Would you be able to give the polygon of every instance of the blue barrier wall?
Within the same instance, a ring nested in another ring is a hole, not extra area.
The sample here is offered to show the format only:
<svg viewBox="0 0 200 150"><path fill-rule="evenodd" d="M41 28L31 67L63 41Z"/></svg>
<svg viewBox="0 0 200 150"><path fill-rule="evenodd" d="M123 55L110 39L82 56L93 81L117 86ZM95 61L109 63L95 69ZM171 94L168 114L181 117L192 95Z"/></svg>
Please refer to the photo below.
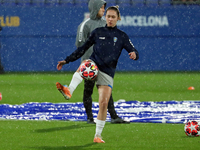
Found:
<svg viewBox="0 0 200 150"><path fill-rule="evenodd" d="M132 42L140 54L140 59L137 61L130 61L126 51L123 52L118 63L117 70L124 71L191 71L200 70L200 11L199 6L191 6L189 7L126 7L121 9L122 20L118 23L118 27L128 34ZM77 27L83 20L83 19L88 17L88 7L6 7L0 6L0 25L4 28L0 33L1 48L0 51L2 64L5 71L56 71L56 66L58 61L63 59L75 50L75 40ZM79 65L80 59L67 65L62 69L65 71L75 71Z"/></svg>

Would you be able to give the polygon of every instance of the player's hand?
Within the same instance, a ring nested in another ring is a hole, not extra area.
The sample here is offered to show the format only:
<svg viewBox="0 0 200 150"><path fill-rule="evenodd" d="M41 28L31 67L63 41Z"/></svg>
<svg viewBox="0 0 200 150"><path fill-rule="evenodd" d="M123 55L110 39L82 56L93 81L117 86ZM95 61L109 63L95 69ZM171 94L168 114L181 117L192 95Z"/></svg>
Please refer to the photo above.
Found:
<svg viewBox="0 0 200 150"><path fill-rule="evenodd" d="M129 55L130 57L128 58L135 60L136 58L136 53L134 52L130 52Z"/></svg>
<svg viewBox="0 0 200 150"><path fill-rule="evenodd" d="M57 65L57 70L61 70L63 65L67 63L66 62L64 59L63 61L59 61Z"/></svg>

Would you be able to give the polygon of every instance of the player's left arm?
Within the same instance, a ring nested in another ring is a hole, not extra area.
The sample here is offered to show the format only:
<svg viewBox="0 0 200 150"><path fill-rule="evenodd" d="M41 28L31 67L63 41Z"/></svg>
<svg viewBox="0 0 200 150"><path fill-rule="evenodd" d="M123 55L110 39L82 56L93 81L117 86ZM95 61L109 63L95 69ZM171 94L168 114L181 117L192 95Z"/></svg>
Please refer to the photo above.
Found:
<svg viewBox="0 0 200 150"><path fill-rule="evenodd" d="M129 58L134 60L138 60L139 58L139 54L137 50L132 43L128 36L128 35L125 34L124 39L124 47L129 54Z"/></svg>

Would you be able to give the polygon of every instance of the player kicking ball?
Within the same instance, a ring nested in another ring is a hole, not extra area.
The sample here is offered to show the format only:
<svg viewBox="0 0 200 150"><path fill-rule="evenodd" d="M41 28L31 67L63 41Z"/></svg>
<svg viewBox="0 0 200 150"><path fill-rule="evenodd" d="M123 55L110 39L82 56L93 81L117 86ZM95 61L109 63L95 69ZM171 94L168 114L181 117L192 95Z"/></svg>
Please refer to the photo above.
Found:
<svg viewBox="0 0 200 150"><path fill-rule="evenodd" d="M90 60L94 62L98 67L99 71L96 80L96 85L98 90L99 96L99 111L97 116L96 125L96 130L93 142L98 143L106 143L102 139L101 135L104 127L107 115L107 108L110 97L112 90L113 84L113 80L118 60L123 49L127 51L130 59L135 60L139 59L139 54L131 42L127 34L124 32L118 29L116 25L118 20L120 20L120 14L118 6L112 6L106 9L106 26L98 28L93 31L88 39L82 46L77 48L72 54L66 57L66 59L58 62L57 69L60 70L62 66L78 59L87 51L87 49L93 45L93 52L91 56L90 55ZM56 84L59 91L63 94L66 99L70 99L73 93L76 88L81 82L82 78L78 72L79 68L74 75L68 88L63 86L57 82Z"/></svg>

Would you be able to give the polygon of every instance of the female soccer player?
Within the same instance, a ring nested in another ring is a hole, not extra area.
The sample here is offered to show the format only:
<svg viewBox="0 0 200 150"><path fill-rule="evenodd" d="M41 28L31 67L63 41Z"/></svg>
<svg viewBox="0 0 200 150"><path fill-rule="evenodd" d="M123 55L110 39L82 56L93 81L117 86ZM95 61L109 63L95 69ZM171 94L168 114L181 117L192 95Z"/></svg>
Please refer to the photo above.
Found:
<svg viewBox="0 0 200 150"><path fill-rule="evenodd" d="M100 27L105 27L106 23L106 21L102 18L104 14L106 5L106 1L104 0L89 0L88 5L88 6L90 13L90 17L82 22L80 24L78 27L76 39L76 46L79 47L83 45L87 40L93 30ZM83 102L87 116L87 123L91 124L95 124L93 117L92 108L92 98L93 90L95 85L95 81L93 80L84 80L84 87L83 98ZM108 111L110 115L111 119L111 123L119 123L126 124L131 122L127 121L126 121L120 118L117 114L114 107L114 101L112 95L112 93L108 104ZM91 46L87 51L81 58L81 62L82 61L86 59L89 59L93 51L93 46ZM72 77L76 78L76 76L80 77L78 73L79 72L75 72Z"/></svg>
<svg viewBox="0 0 200 150"><path fill-rule="evenodd" d="M119 11L118 6L112 6L106 9L106 26L95 29L91 34L87 41L70 55L66 57L66 59L58 62L57 69L60 70L64 64L74 61L78 59L93 45L93 52L90 57L91 61L95 62L99 69L99 72L96 81L96 85L98 89L99 97L99 111L97 116L96 125L96 131L94 141L96 143L106 143L102 140L101 133L102 133L107 115L107 108L113 85L113 80L118 60L121 53L124 48L127 51L130 59L137 60L139 57L138 51L134 47L126 33L118 29L116 25L118 20L121 20ZM63 86L57 82L56 84L59 91L63 94L66 99L70 99L73 92L78 85L82 81L80 76L75 79L73 77L70 85L73 85L73 89L69 85L69 88Z"/></svg>

